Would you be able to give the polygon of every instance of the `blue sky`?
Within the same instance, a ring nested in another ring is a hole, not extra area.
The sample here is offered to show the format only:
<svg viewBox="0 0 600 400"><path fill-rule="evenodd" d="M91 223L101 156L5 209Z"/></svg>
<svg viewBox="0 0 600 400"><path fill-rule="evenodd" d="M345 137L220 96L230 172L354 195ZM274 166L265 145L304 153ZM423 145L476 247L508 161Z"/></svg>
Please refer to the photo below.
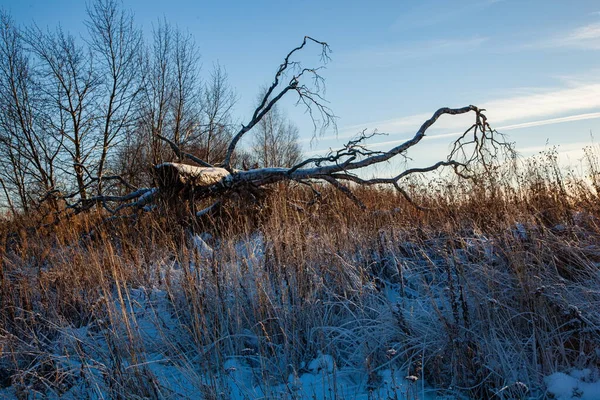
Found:
<svg viewBox="0 0 600 400"><path fill-rule="evenodd" d="M270 81L283 56L306 35L328 42L333 50L332 59L323 73L327 87L326 96L338 118L338 133L328 132L317 142L311 142L312 126L306 115L291 102L285 102L285 109L300 127L306 152L316 152L339 145L364 128L386 132L389 136L376 138L374 145L381 150L410 136L433 111L442 106L458 107L471 104L486 108L491 124L509 135L523 155L531 155L548 145L558 145L573 164L580 158L579 149L591 143L590 134L600 137L600 5L597 1L477 0L453 1L294 1L232 1L206 2L195 0L123 0L123 5L134 12L138 23L147 30L162 17L193 34L200 50L205 74L216 60L225 67L240 99L236 110L241 120L247 118L260 88ZM18 23L26 24L32 21L43 27L61 23L63 28L76 32L84 32L85 2L77 0L0 0L0 5L9 10ZM470 119L444 117L413 157L425 163L443 156L454 133L468 126ZM307 60L312 60L317 51L316 47L307 51Z"/></svg>

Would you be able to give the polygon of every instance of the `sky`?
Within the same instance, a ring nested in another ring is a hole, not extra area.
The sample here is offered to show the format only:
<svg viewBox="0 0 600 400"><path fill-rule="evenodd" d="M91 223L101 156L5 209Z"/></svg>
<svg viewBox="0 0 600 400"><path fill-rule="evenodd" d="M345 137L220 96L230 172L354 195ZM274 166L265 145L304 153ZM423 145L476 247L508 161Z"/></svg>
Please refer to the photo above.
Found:
<svg viewBox="0 0 600 400"><path fill-rule="evenodd" d="M235 110L241 122L249 119L260 88L270 83L283 57L307 35L327 42L332 49L331 60L321 72L326 81L326 98L337 117L338 132L330 130L315 140L313 126L307 115L290 100L284 103L285 111L301 129L301 141L307 154L322 153L330 148L336 148L364 129L387 133L370 140L374 149L384 150L411 137L425 119L440 107L460 107L472 104L486 109L490 124L508 137L524 157L556 145L569 163L578 164L584 147L600 140L600 3L596 0L558 0L370 1L275 1L123 0L123 7L133 11L136 21L147 33L161 17L191 33L198 44L205 75L216 61L225 67L239 100ZM34 21L41 27L60 25L73 33L85 32L85 0L0 0L0 7L7 9L19 24L28 24ZM456 134L469 126L472 119L445 116L430 131L428 137L410 156L424 165L443 158ZM311 46L305 53L307 63L315 62L319 49Z"/></svg>

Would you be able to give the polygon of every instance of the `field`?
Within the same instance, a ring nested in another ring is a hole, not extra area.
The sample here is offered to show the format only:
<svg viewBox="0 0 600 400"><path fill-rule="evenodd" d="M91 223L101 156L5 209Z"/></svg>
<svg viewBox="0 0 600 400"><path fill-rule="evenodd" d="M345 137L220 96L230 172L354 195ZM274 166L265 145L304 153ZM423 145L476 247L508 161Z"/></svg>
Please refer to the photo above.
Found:
<svg viewBox="0 0 600 400"><path fill-rule="evenodd" d="M0 301L0 397L43 398L367 399L540 398L598 398L600 391L600 206L597 189L597 155L591 147L587 150L585 179L560 168L555 153L549 152L522 163L517 172L476 182L446 179L415 181L410 191L415 202L431 209L422 212L394 193L373 187L356 189L368 209L363 211L339 193L324 188L317 200L310 191L291 185L279 185L259 204L233 206L193 226L182 224L167 207L131 219L108 219L99 212L86 213L51 224L41 217L4 221L1 228Z"/></svg>

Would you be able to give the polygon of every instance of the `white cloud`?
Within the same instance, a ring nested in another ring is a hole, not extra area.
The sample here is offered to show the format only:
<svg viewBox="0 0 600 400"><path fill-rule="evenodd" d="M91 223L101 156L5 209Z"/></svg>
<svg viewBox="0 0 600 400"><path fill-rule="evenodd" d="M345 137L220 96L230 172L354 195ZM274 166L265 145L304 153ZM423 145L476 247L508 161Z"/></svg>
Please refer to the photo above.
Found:
<svg viewBox="0 0 600 400"><path fill-rule="evenodd" d="M568 49L591 50L600 50L600 23L591 23L566 31L551 36L547 38L523 44L516 48L520 50L543 49Z"/></svg>
<svg viewBox="0 0 600 400"><path fill-rule="evenodd" d="M504 123L508 121L520 121L532 118L538 118L544 116L556 116L562 114L571 114L585 110L589 110L600 109L600 83L590 83L567 88L562 88L540 92L531 92L530 94L520 95L508 98L483 102L480 106L486 109L488 118L496 123Z"/></svg>
<svg viewBox="0 0 600 400"><path fill-rule="evenodd" d="M551 90L529 89L527 94L523 94L521 89L518 95L501 99L487 101L477 105L486 109L486 114L492 126L501 132L527 128L600 118L600 83L590 83L571 87ZM377 128L379 132L388 133L390 138L402 136L402 139L389 140L369 144L371 148L388 147L402 143L413 135L425 120L431 117L432 113L421 113L415 115L352 126L343 129L343 134L336 138L341 139L355 136L358 131L365 127ZM459 116L444 116L431 128L430 133L425 139L434 140L455 137L473 122L473 116L468 114ZM308 153L310 154L323 153L322 149ZM323 138L334 139L335 137Z"/></svg>
<svg viewBox="0 0 600 400"><path fill-rule="evenodd" d="M547 35L543 38L533 39L529 38L525 39L519 44L506 46L505 51L528 51L544 49L587 50L600 50L600 23L595 22L567 30L563 30L559 33Z"/></svg>
<svg viewBox="0 0 600 400"><path fill-rule="evenodd" d="M495 126L505 125L510 130L516 124L524 124L519 126L524 127L528 124L540 124L541 117L550 117L545 119L550 124L561 122L559 116L570 115L569 119L576 115L588 115L581 111L589 111L600 110L600 83L591 83L567 88L559 88L552 90L529 89L525 94L521 88L518 95L496 100L484 101L476 105L487 110L486 114L490 122ZM425 120L431 117L432 113L423 113L415 115L365 124L361 127L375 127L381 132L398 133L415 131ZM457 129L466 126L466 121L471 121L472 116L462 116L442 117L435 127L446 129ZM352 127L357 132L360 128L360 124Z"/></svg>
<svg viewBox="0 0 600 400"><path fill-rule="evenodd" d="M495 126L502 126L506 130L580 120L600 117L600 113L593 110L600 110L600 82L572 87L542 91L534 89L530 89L528 94L523 94L496 100L485 101L477 105L485 109L489 121ZM432 115L428 113L371 123L363 125L377 128L380 132L395 133L414 132L427 119ZM472 116L466 115L463 116L442 117L433 127L446 130L464 128L472 120ZM581 111L594 111L588 114Z"/></svg>
<svg viewBox="0 0 600 400"><path fill-rule="evenodd" d="M560 46L588 49L600 49L600 23L593 23L577 28L561 38L557 38L555 43Z"/></svg>
<svg viewBox="0 0 600 400"><path fill-rule="evenodd" d="M596 112L592 113L589 113L556 118L552 118L527 122L523 123L494 127L494 128L500 132L504 132L512 130L540 126L585 120L596 119L600 119L600 112ZM436 140L457 137L464 132L453 132L449 133L425 136L424 140ZM370 144L369 147L376 148L397 145L406 141L408 137L403 139ZM531 152L544 150L544 146L532 148L520 149L520 151L529 151Z"/></svg>
<svg viewBox="0 0 600 400"><path fill-rule="evenodd" d="M565 38L566 40L571 41L583 41L591 39L596 39L600 38L600 23L594 23L578 28Z"/></svg>
<svg viewBox="0 0 600 400"><path fill-rule="evenodd" d="M588 113L556 118L552 118L541 120L528 122L505 126L499 128L496 130L503 131L508 131L510 130L526 128L538 126L550 125L568 122L580 121L583 120L596 119L600 118L600 112L594 112L592 113Z"/></svg>
<svg viewBox="0 0 600 400"><path fill-rule="evenodd" d="M435 58L441 56L449 56L468 53L478 49L490 38L482 36L475 36L466 38L446 39L424 41L406 44L400 44L367 48L342 54L336 55L336 64L339 68L345 66L354 68L359 67L366 67L370 68L379 67L391 67L411 60L420 59Z"/></svg>

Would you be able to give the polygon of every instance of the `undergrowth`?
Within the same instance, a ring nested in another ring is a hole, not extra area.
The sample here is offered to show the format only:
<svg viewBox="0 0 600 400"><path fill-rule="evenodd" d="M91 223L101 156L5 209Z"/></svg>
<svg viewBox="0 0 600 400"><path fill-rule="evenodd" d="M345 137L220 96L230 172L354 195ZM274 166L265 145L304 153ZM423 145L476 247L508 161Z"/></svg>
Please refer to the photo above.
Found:
<svg viewBox="0 0 600 400"><path fill-rule="evenodd" d="M306 374L326 373L328 380L340 375L365 387L374 398L414 398L429 393L476 398L543 398L546 394L542 378L554 372L576 368L597 370L600 365L600 208L597 189L598 165L594 150L589 149L586 178L561 170L552 151L524 163L516 173L491 175L475 182L443 179L411 182L408 189L414 202L431 209L422 212L395 193L374 187L358 188L357 195L368 208L365 212L331 189L319 188L320 197L305 188L286 184L272 190L260 205L231 207L193 224L184 224L167 208L130 218L112 219L90 212L49 225L33 214L2 222L0 229L0 386L17 397L124 398L256 398L302 398L292 382ZM398 374L404 383L384 396L378 389ZM314 398L348 398L334 383L328 393Z"/></svg>

